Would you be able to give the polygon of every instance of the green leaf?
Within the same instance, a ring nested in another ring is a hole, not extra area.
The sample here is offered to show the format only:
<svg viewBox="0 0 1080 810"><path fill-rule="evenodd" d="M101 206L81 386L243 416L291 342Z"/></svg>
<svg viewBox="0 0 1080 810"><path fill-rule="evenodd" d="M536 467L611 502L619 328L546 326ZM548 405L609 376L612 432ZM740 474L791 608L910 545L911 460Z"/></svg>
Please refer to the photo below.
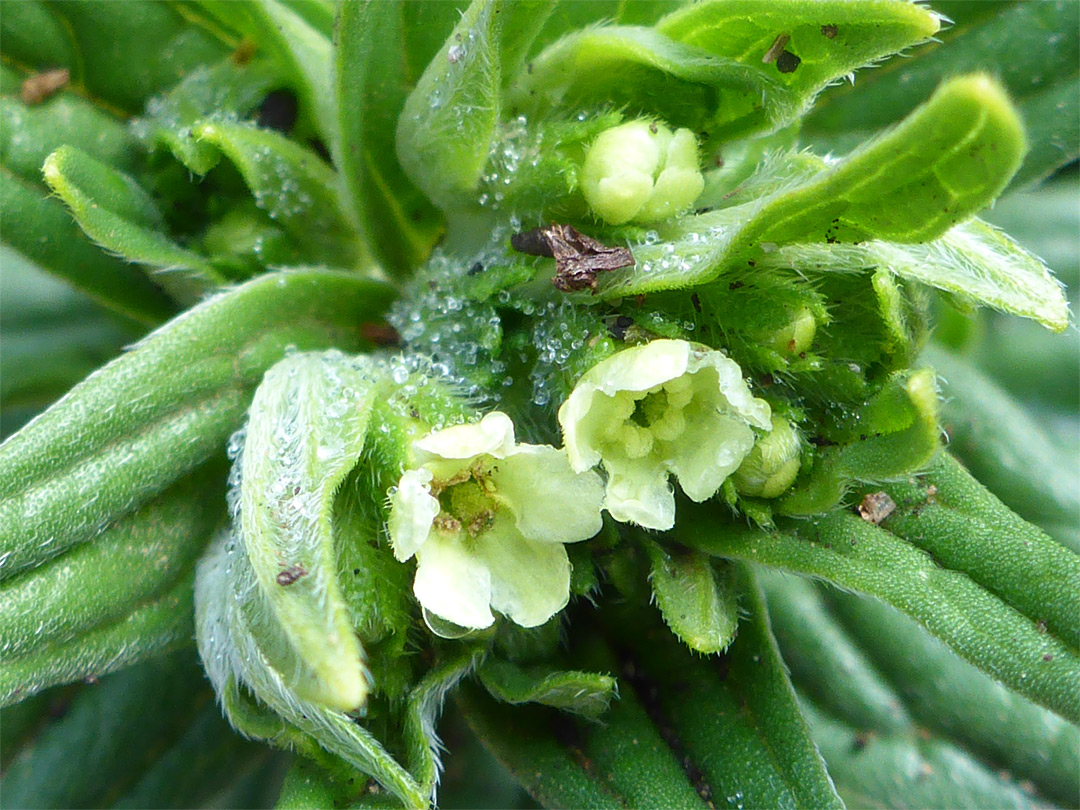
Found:
<svg viewBox="0 0 1080 810"><path fill-rule="evenodd" d="M1016 187L1040 178L1080 155L1078 72L1080 47L1074 34L1080 24L1080 12L1074 2L1039 3L978 3L955 14L956 26L941 33L939 42L914 51L910 58L862 75L856 85L827 92L805 122L804 135L825 147L844 152L864 136L901 118L924 98L943 78L985 69L1000 78L1018 108L1033 147L1012 184Z"/></svg>
<svg viewBox="0 0 1080 810"><path fill-rule="evenodd" d="M267 372L251 403L240 464L238 535L261 597L250 616L263 654L283 676L285 684L301 699L342 711L352 711L364 705L368 691L363 655L338 583L331 515L335 491L358 461L365 442L371 411L385 384L385 374L364 357L352 359L335 351L319 354L300 354L287 357Z"/></svg>
<svg viewBox="0 0 1080 810"><path fill-rule="evenodd" d="M195 620L197 639L203 664L232 724L247 734L290 743L290 727L307 735L326 751L375 779L408 808L427 808L429 795L363 724L358 724L352 716L298 698L263 653L255 626L248 621L263 605L254 604L261 598L247 555L240 552L237 542L224 532L202 559L197 575ZM258 715L238 716L234 710L244 704L238 690L241 682L267 707ZM242 607L240 596L255 609Z"/></svg>
<svg viewBox="0 0 1080 810"><path fill-rule="evenodd" d="M226 3L199 0L198 5L205 13L251 40L260 52L276 63L283 75L284 81L297 95L300 101L300 114L327 144L333 144L335 113L333 96L331 92L331 41L326 33L311 25L306 19L280 0L263 0L247 3L234 2Z"/></svg>
<svg viewBox="0 0 1080 810"><path fill-rule="evenodd" d="M604 274L600 292L607 298L703 283L716 277L734 259L758 259L779 245L795 242L852 243L875 239L909 242L928 242L990 203L999 194L1018 166L1026 145L1020 122L1000 86L986 76L977 75L949 80L899 125L838 162L827 165L808 159L797 163L793 174L790 162L780 158L779 166L764 166L761 179L751 182L745 193L761 183L764 196L704 214L686 217L656 229L661 241L634 249L635 267ZM764 192L770 183L778 183L779 191ZM665 243L676 243L673 253Z"/></svg>
<svg viewBox="0 0 1080 810"><path fill-rule="evenodd" d="M440 230L437 213L425 196L409 181L396 157L395 125L409 91L407 71L414 56L406 47L406 38L419 27L409 27L409 14L427 4L378 0L371 2L350 2L340 4L334 60L334 89L338 111L335 162L340 171L350 205L370 252L387 270L397 275L406 275L427 258Z"/></svg>
<svg viewBox="0 0 1080 810"><path fill-rule="evenodd" d="M100 684L78 691L64 715L44 728L5 774L3 782L5 802L20 807L111 807L119 792L135 783L160 753L188 728L192 714L207 702L208 692L203 676L190 649L150 661L103 679ZM214 724L219 733L225 731L220 721Z"/></svg>
<svg viewBox="0 0 1080 810"><path fill-rule="evenodd" d="M737 593L734 587L733 572L728 565L715 565L707 556L695 551L671 549L646 540L645 547L651 562L650 581L655 599L665 622L675 635L696 652L710 655L727 649L737 633L738 621Z"/></svg>
<svg viewBox="0 0 1080 810"><path fill-rule="evenodd" d="M208 31L192 24L173 6L147 0L132 0L122 7L93 2L52 4L36 4L33 12L5 14L1 33L5 43L5 56L40 69L67 67L70 71L73 85L127 113L138 112L150 96L172 86L191 70L202 64L217 62L228 53L228 47ZM68 51L61 47L58 29L63 30L68 39ZM38 31L51 31L39 41Z"/></svg>
<svg viewBox="0 0 1080 810"><path fill-rule="evenodd" d="M881 524L894 534L929 552L939 565L961 572L1066 643L1074 654L1080 649L1080 554L1067 550L1005 507L948 454L942 453L920 479L888 488L898 508Z"/></svg>
<svg viewBox="0 0 1080 810"><path fill-rule="evenodd" d="M500 29L497 0L474 0L443 47L434 57L407 99L397 125L397 155L409 178L443 209L461 207L461 195L475 190L482 176L499 120L501 105Z"/></svg>
<svg viewBox="0 0 1080 810"><path fill-rule="evenodd" d="M92 543L84 544L55 559L0 583L0 660L7 661L30 653L37 648L64 643L97 627L114 623L141 605L166 593L184 573L190 571L225 510L222 502L217 509L210 508L223 483L223 476L215 465L197 471L146 506L106 530Z"/></svg>
<svg viewBox="0 0 1080 810"><path fill-rule="evenodd" d="M203 176L220 160L220 152L212 143L202 143L192 131L192 127L201 120L226 120L247 117L273 88L277 79L265 60L256 60L239 67L231 57L213 66L201 66L188 74L180 83L148 105L145 115L132 122L132 131L151 152L162 147L169 150L188 170Z"/></svg>
<svg viewBox="0 0 1080 810"><path fill-rule="evenodd" d="M1080 512L1080 477L1074 464L1036 421L1008 394L963 358L931 345L923 355L941 375L943 391L942 424L950 439L950 449L986 487L1019 515L1036 523L1067 524Z"/></svg>
<svg viewBox="0 0 1080 810"><path fill-rule="evenodd" d="M140 188L134 179L99 162L73 146L62 146L49 156L43 167L44 180L71 210L80 226L93 240L107 250L128 260L142 263L166 272L159 273L156 278L181 303L190 304L222 282L223 278L205 257L179 246L166 234L162 218L148 194Z"/></svg>
<svg viewBox="0 0 1080 810"><path fill-rule="evenodd" d="M737 525L718 525L710 510L688 516L684 506L684 521L674 534L681 543L724 557L751 561L830 581L842 588L877 597L908 614L965 659L1024 696L1074 722L1080 717L1080 661L1074 650L984 588L964 572L940 567L929 555L888 531L850 514L838 513L811 521L777 520L777 530L766 532ZM975 537L966 539L975 546Z"/></svg>
<svg viewBox="0 0 1080 810"><path fill-rule="evenodd" d="M825 602L833 617L888 679L922 728L928 728L981 757L991 771L1005 768L1018 780L1032 780L1039 792L1066 807L1074 805L1080 793L1080 730L1010 691L952 654L948 649L900 613L879 602L827 590Z"/></svg>
<svg viewBox="0 0 1080 810"><path fill-rule="evenodd" d="M221 121L200 123L192 129L193 136L203 143L217 147L239 170L260 208L279 224L304 253L307 261L316 264L322 263L347 269L358 268L362 258L354 231L343 213L338 192L339 178L313 151L275 132L244 124Z"/></svg>
<svg viewBox="0 0 1080 810"><path fill-rule="evenodd" d="M0 107L0 163L28 183L42 183L41 170L46 157L64 144L76 144L93 158L118 170L130 173L139 167L142 157L138 142L123 123L86 100L71 93L62 93L37 105L27 106L15 97L5 96Z"/></svg>
<svg viewBox="0 0 1080 810"><path fill-rule="evenodd" d="M974 300L1011 314L1033 319L1056 332L1063 331L1069 324L1068 305L1061 285L1041 260L1024 249L1004 233L976 218L948 230L942 237L922 244L899 244L874 239L858 244L829 245L806 243L782 247L761 262L762 266L791 268L804 272L859 270L872 267L883 268L896 275Z"/></svg>
<svg viewBox="0 0 1080 810"><path fill-rule="evenodd" d="M149 279L143 271L103 252L88 239L73 221L62 203L46 195L43 191L13 174L5 167L0 167L0 217L4 221L3 241L48 272L70 283L106 308L142 325L156 325L175 312L175 305L163 291Z"/></svg>
<svg viewBox="0 0 1080 810"><path fill-rule="evenodd" d="M504 659L488 658L479 670L479 677L485 689L499 701L511 704L535 703L574 713L597 720L606 712L612 699L617 696L616 678L598 673L560 670L547 666L522 667Z"/></svg>
<svg viewBox="0 0 1080 810"><path fill-rule="evenodd" d="M391 299L390 289L376 282L327 271L306 270L268 274L208 300L151 335L85 381L43 415L0 446L0 579L38 564L97 534L103 527L140 505L223 447L229 434L239 425L252 391L266 369L281 358L288 346L309 350L333 344L351 350L365 345L355 325L379 317Z"/></svg>
<svg viewBox="0 0 1080 810"><path fill-rule="evenodd" d="M110 673L190 644L193 629L192 576L185 577L168 593L156 600L140 606L118 622L95 629L73 640L37 649L22 657L3 661L0 665L0 706L9 705L50 687Z"/></svg>
<svg viewBox="0 0 1080 810"><path fill-rule="evenodd" d="M762 568L758 573L766 596L772 627L785 663L796 686L821 708L841 719L853 728L891 734L914 733L914 722L903 702L883 673L879 672L874 663L830 613L818 590L809 581L772 569ZM907 648L898 647L899 654L909 655Z"/></svg>
<svg viewBox="0 0 1080 810"><path fill-rule="evenodd" d="M923 740L910 736L875 736L869 737L825 715L805 701L803 708L811 725L815 741L829 764L831 774L841 795L849 805L857 807L877 806L895 808L956 807L989 807L1025 810L1044 807L1020 787L987 768L963 749L935 739Z"/></svg>
<svg viewBox="0 0 1080 810"><path fill-rule="evenodd" d="M534 58L511 92L515 103L531 115L560 109L566 113L609 105L625 109L631 115L656 115L672 126L687 126L707 140L733 140L755 132L777 130L793 122L810 106L815 95L831 81L936 33L937 17L915 5L887 2L860 5L859 9L835 3L773 2L766 7L735 0L691 4L661 19L653 29L633 27L594 27L567 35ZM762 57L781 34L789 36L789 51L802 58L794 72L781 73L775 58L768 63ZM839 22L838 31L831 39L822 34L822 25ZM655 3L642 16L650 18Z"/></svg>

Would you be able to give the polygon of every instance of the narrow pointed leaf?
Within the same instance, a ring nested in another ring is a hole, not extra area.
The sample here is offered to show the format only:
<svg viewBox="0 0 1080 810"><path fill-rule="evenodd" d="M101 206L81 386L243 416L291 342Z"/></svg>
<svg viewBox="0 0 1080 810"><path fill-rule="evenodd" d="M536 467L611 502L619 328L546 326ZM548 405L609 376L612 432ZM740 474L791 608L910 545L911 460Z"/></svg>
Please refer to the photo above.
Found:
<svg viewBox="0 0 1080 810"><path fill-rule="evenodd" d="M943 78L980 70L991 71L1001 79L1019 109L1033 147L1012 183L1014 187L1037 180L1080 155L1080 92L1080 47L1074 34L1080 24L1080 11L1074 2L1042 3L975 3L958 13L945 9L957 24L941 33L940 42L912 52L911 57L865 73L853 87L838 87L825 94L806 120L804 133L821 146L845 151L870 133L897 120L922 101Z"/></svg>
<svg viewBox="0 0 1080 810"><path fill-rule="evenodd" d="M1080 729L1012 692L957 657L903 614L873 599L862 598L829 589L823 592L834 621L847 632L892 684L921 726L931 729L979 756L991 770L1007 769L1017 781L1030 779L1041 793L1066 807L1075 804L1080 795Z"/></svg>
<svg viewBox="0 0 1080 810"><path fill-rule="evenodd" d="M474 0L442 48L434 57L406 101L397 126L397 154L409 178L442 208L461 207L461 194L474 191L482 176L501 111L500 89L501 77L499 42L500 30L497 0Z"/></svg>
<svg viewBox="0 0 1080 810"><path fill-rule="evenodd" d="M1005 507L948 454L943 452L919 479L889 487L897 508L882 524L888 531L929 552L939 564L949 569L964 571L974 581L1064 641L1076 653L1080 647L1080 555L1065 548Z"/></svg>
<svg viewBox="0 0 1080 810"><path fill-rule="evenodd" d="M544 666L525 668L508 661L493 658L486 661L478 672L481 682L491 695L502 702L513 704L536 703L596 719L602 716L617 693L616 679L611 676L599 673L559 670Z"/></svg>
<svg viewBox="0 0 1080 810"><path fill-rule="evenodd" d="M765 532L736 525L718 526L711 515L689 520L683 526L693 525L693 530L675 532L680 542L724 557L763 563L780 569L830 581L843 588L877 597L911 616L968 661L1026 697L1076 723L1080 716L1080 658L1068 645L976 583L967 573L940 567L928 554L890 533L852 514L841 513L813 520L778 522L778 530Z"/></svg>
<svg viewBox="0 0 1080 810"><path fill-rule="evenodd" d="M95 629L71 641L41 647L23 656L0 663L0 706L17 702L46 688L104 675L190 644L193 630L192 576L188 575L162 597L139 607L118 622Z"/></svg>
<svg viewBox="0 0 1080 810"><path fill-rule="evenodd" d="M274 616L259 619L278 631L268 630L261 646L266 656L299 698L342 711L352 711L364 705L368 690L362 656L338 582L331 517L334 495L344 478L357 463L365 442L371 410L380 395L382 376L368 361L349 359L337 352L292 355L274 366L262 380L250 408L240 466L239 537L262 598Z"/></svg>
<svg viewBox="0 0 1080 810"><path fill-rule="evenodd" d="M1008 506L1026 519L1039 523L1069 523L1080 513L1080 476L1075 464L1018 402L965 359L932 345L923 356L940 373L945 397L942 408L942 424L950 439L950 451L961 460L973 475Z"/></svg>
<svg viewBox="0 0 1080 810"><path fill-rule="evenodd" d="M0 167L0 215L4 223L3 241L45 270L82 290L92 299L106 308L142 325L157 325L174 313L175 305L159 286L148 278L144 271L106 253L92 243L74 222L64 205L37 187L16 176L5 167Z"/></svg>
<svg viewBox="0 0 1080 810"><path fill-rule="evenodd" d="M879 806L897 808L954 807L991 807L1015 810L1034 810L1045 806L1002 774L989 769L961 748L938 740L923 740L910 736L884 736L867 738L861 733L825 715L806 702L803 706L811 725L815 740L827 762L841 794L852 807Z"/></svg>
<svg viewBox="0 0 1080 810"><path fill-rule="evenodd" d="M259 206L280 225L305 254L306 261L349 269L356 267L362 258L356 237L343 212L338 191L339 177L314 152L275 132L240 123L220 121L200 123L192 131L199 142L216 146L239 170Z"/></svg>
<svg viewBox="0 0 1080 810"><path fill-rule="evenodd" d="M130 261L142 263L162 271L155 278L179 301L188 305L222 282L222 278L206 258L177 244L165 233L163 220L147 193L130 177L105 166L74 147L63 146L49 156L43 167L45 181L70 209L82 229L103 248Z"/></svg>
<svg viewBox="0 0 1080 810"><path fill-rule="evenodd" d="M647 543L646 547L652 564L650 579L654 596L665 622L675 635L697 653L712 654L724 651L735 637L738 624L738 595L734 586L733 573L728 565L716 565L705 555L693 551L671 550L654 543Z"/></svg>
<svg viewBox="0 0 1080 810"><path fill-rule="evenodd" d="M306 350L331 345L352 349L365 345L355 325L378 317L390 300L390 290L382 284L328 271L308 270L268 274L207 301L144 339L127 353L103 368L0 447L0 579L41 562L91 538L107 525L138 506L223 447L229 434L239 425L252 391L266 369L282 357L288 345Z"/></svg>
<svg viewBox="0 0 1080 810"><path fill-rule="evenodd" d="M386 269L398 275L408 273L426 258L440 230L436 209L407 177L395 154L395 125L409 91L407 69L412 55L406 50L405 36L420 28L408 26L408 13L421 4L376 0L372 2L347 2L340 5L334 56L334 90L338 113L335 160L352 210L370 251Z"/></svg>
<svg viewBox="0 0 1080 810"><path fill-rule="evenodd" d="M222 503L218 509L210 508L223 483L223 475L215 465L199 470L132 515L107 529L95 542L84 544L54 560L0 583L0 661L8 661L47 645L58 645L95 628L123 618L141 604L153 600L169 590L181 575L189 571L225 512Z"/></svg>

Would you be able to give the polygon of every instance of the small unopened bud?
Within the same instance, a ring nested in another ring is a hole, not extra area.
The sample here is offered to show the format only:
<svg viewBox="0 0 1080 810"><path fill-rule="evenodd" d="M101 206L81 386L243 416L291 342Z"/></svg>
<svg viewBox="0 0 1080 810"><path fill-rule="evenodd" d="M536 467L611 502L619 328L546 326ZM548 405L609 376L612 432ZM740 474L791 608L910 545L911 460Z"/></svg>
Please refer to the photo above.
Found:
<svg viewBox="0 0 1080 810"><path fill-rule="evenodd" d="M808 350L812 344L816 331L817 322L815 317L808 307L804 306L794 312L786 324L768 335L763 341L784 357L792 357Z"/></svg>
<svg viewBox="0 0 1080 810"><path fill-rule="evenodd" d="M800 469L801 439L789 420L774 416L771 431L758 441L734 474L733 479L738 491L745 495L766 498L775 498L792 485Z"/></svg>
<svg viewBox="0 0 1080 810"><path fill-rule="evenodd" d="M693 133L684 127L673 132L664 125L646 120L636 120L607 130L599 135L587 153L581 175L583 193L592 211L607 223L615 225L631 222L648 223L666 219L686 209L697 199L704 187L704 180L699 169L697 142Z"/></svg>

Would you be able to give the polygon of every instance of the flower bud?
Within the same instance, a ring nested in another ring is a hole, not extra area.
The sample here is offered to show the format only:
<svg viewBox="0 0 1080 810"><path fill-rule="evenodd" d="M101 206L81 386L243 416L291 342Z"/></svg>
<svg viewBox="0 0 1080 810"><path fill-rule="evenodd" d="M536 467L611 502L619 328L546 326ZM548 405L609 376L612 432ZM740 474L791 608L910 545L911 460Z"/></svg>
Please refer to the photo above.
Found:
<svg viewBox="0 0 1080 810"><path fill-rule="evenodd" d="M683 128L673 132L664 125L644 120L636 120L606 130L597 137L587 153L580 178L584 196L594 214L610 224L617 225L629 222L648 223L668 218L691 206L704 188L704 180L700 171L696 138L690 130Z"/></svg>
<svg viewBox="0 0 1080 810"><path fill-rule="evenodd" d="M817 320L808 307L803 306L793 313L787 323L771 333L762 341L784 357L792 357L808 350L812 343L816 332Z"/></svg>
<svg viewBox="0 0 1080 810"><path fill-rule="evenodd" d="M773 417L771 432L758 440L734 474L733 479L738 491L744 495L766 498L775 498L791 486L800 470L801 440L793 425L783 417Z"/></svg>

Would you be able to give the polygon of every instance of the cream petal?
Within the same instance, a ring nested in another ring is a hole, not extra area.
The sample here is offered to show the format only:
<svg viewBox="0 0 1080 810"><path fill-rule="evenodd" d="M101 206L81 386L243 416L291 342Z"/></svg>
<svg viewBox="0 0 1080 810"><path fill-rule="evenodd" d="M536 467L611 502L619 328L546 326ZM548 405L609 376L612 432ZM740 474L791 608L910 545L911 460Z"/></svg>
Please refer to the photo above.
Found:
<svg viewBox="0 0 1080 810"><path fill-rule="evenodd" d="M611 407L612 398L603 395L592 385L587 383L579 384L558 410L558 420L563 433L563 441L572 469L580 473L595 466L600 462L600 454L597 444L600 429L605 426L606 420L602 416L602 411Z"/></svg>
<svg viewBox="0 0 1080 810"><path fill-rule="evenodd" d="M577 542L594 536L602 527L601 511L604 497L604 485L596 472L574 473L565 453L550 446L519 445L512 453L498 462L492 478L495 485L496 498L515 515L517 532L530 540L560 543Z"/></svg>
<svg viewBox="0 0 1080 810"><path fill-rule="evenodd" d="M726 402L727 409L733 411L748 423L764 430L769 430L771 426L771 410L767 402L753 396L742 375L741 367L722 352L695 344L687 369L691 372L698 372L708 368L715 369L717 375L719 390Z"/></svg>
<svg viewBox="0 0 1080 810"><path fill-rule="evenodd" d="M629 461L620 459L617 463L604 459L609 475L606 492L605 506L613 518L621 522L633 522L650 529L665 530L672 528L674 524L675 507L674 494L667 481L668 475L667 470L650 458Z"/></svg>
<svg viewBox="0 0 1080 810"><path fill-rule="evenodd" d="M691 346L687 341L667 339L656 339L645 345L623 350L600 362L586 373L581 382L592 386L610 396L619 391L646 391L676 378L686 373L691 355Z"/></svg>
<svg viewBox="0 0 1080 810"><path fill-rule="evenodd" d="M737 469L754 444L754 432L739 417L723 414L696 413L696 402L687 409L687 427L679 438L670 445L669 467L677 477L681 488L692 501L701 502L713 496L727 477Z"/></svg>
<svg viewBox="0 0 1080 810"><path fill-rule="evenodd" d="M422 462L429 458L454 459L469 459L483 455L490 455L496 458L502 458L513 448L515 439L513 422L505 413L494 411L487 414L478 422L459 425L436 431L416 441L413 446L417 450Z"/></svg>
<svg viewBox="0 0 1080 810"><path fill-rule="evenodd" d="M566 606L569 600L570 586L570 564L563 545L530 541L520 536L509 519L498 520L491 529L476 539L476 554L483 559L491 573L491 607L508 617L520 626L533 627L543 624Z"/></svg>
<svg viewBox="0 0 1080 810"><path fill-rule="evenodd" d="M460 536L435 532L417 552L417 567L413 588L418 601L426 610L460 627L476 629L490 626L495 620L489 606L492 595L492 576L486 564Z"/></svg>
<svg viewBox="0 0 1080 810"><path fill-rule="evenodd" d="M432 523L440 510L439 501L430 495L429 484L432 478L431 472L422 468L418 470L408 470L402 476L393 495L390 499L391 509L388 522L390 541L396 558L403 562L409 559L427 540L431 531Z"/></svg>

